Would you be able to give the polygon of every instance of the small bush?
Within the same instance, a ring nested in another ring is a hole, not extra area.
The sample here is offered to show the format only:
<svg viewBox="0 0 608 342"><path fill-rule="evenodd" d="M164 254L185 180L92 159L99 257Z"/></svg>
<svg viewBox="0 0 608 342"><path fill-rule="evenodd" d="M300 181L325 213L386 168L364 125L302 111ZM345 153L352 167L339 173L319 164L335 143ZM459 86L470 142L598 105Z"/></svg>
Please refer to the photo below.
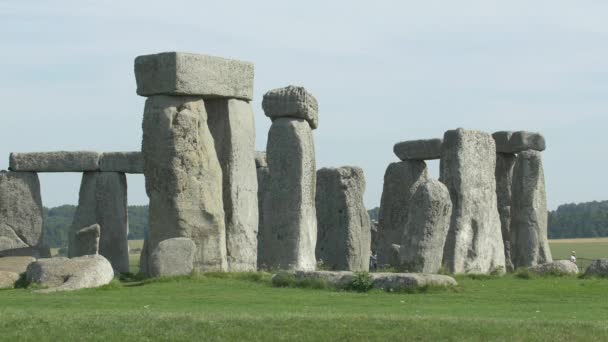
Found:
<svg viewBox="0 0 608 342"><path fill-rule="evenodd" d="M514 274L515 277L520 279L524 279L528 280L534 278L535 275L527 268L519 268Z"/></svg>
<svg viewBox="0 0 608 342"><path fill-rule="evenodd" d="M271 280L272 287L306 288L311 289L324 289L328 288L328 284L322 279L313 278L297 279L294 274L286 272L281 272L274 275Z"/></svg>
<svg viewBox="0 0 608 342"><path fill-rule="evenodd" d="M285 272L281 272L274 275L271 280L272 286L277 287L295 287L296 279L294 274L292 274Z"/></svg>
<svg viewBox="0 0 608 342"><path fill-rule="evenodd" d="M371 276L368 272L354 272L354 278L350 284L349 283L348 289L351 290L364 293L365 292L369 292L373 287L373 280Z"/></svg>

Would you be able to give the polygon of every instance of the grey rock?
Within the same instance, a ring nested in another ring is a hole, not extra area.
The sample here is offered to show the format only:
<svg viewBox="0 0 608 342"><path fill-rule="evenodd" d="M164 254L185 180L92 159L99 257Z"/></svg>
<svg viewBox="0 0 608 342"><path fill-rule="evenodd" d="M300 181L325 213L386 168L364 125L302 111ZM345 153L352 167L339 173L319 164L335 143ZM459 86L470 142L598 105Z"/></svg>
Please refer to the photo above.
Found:
<svg viewBox="0 0 608 342"><path fill-rule="evenodd" d="M109 284L114 279L114 274L112 266L108 260L100 255L88 255L70 259L62 257L47 259L40 259L32 263L27 267L26 278L28 282L49 288L38 292L45 293L65 291L72 291L87 288L94 288Z"/></svg>
<svg viewBox="0 0 608 342"><path fill-rule="evenodd" d="M36 258L51 258L51 252L49 247L45 245L34 247L22 247L18 248L8 249L1 250L3 247L3 240L9 243L9 248L12 243L10 239L5 239L4 237L0 237L0 253L0 257L23 257L30 256Z"/></svg>
<svg viewBox="0 0 608 342"><path fill-rule="evenodd" d="M428 139L424 140L414 140L397 143L394 147L394 154L402 160L431 160L440 158L441 148L443 142L442 139Z"/></svg>
<svg viewBox="0 0 608 342"><path fill-rule="evenodd" d="M324 168L317 171L317 191L316 195L317 231L316 257L332 270L363 271L368 271L371 251L371 224L369 216L363 202L363 197L366 185L363 170L357 167L343 167L339 168Z"/></svg>
<svg viewBox="0 0 608 342"><path fill-rule="evenodd" d="M267 270L271 262L273 253L269 247L270 241L272 241L272 233L265 221L264 215L264 211L266 196L266 192L268 191L270 179L270 173L268 167L263 167L257 168L258 190L259 221L258 228L258 237L257 235L258 243L258 269Z"/></svg>
<svg viewBox="0 0 608 342"><path fill-rule="evenodd" d="M264 226L271 233L261 242L265 244L259 248L266 249L267 266L282 269L314 270L316 267L315 250L317 235L317 227L315 203L316 181L315 151L311 127L305 120L292 118L277 118L273 123L268 134L267 153L270 175L269 183L264 204Z"/></svg>
<svg viewBox="0 0 608 342"><path fill-rule="evenodd" d="M510 231L511 217L512 191L513 170L517 155L508 153L497 153L496 158L496 168L495 172L497 201L499 215L500 217L505 256L506 271L510 272L514 271L511 254L511 235Z"/></svg>
<svg viewBox="0 0 608 342"><path fill-rule="evenodd" d="M601 259L595 260L590 264L585 273L585 277L608 277L608 259L604 258L606 259Z"/></svg>
<svg viewBox="0 0 608 342"><path fill-rule="evenodd" d="M139 56L135 60L135 74L137 85L137 94L141 96L166 95L194 95L209 98L232 98L252 100L253 92L254 67L252 63L205 55L176 52L165 52L163 53Z"/></svg>
<svg viewBox="0 0 608 342"><path fill-rule="evenodd" d="M372 253L377 253L378 247L378 223L372 220L370 225L371 231L371 249Z"/></svg>
<svg viewBox="0 0 608 342"><path fill-rule="evenodd" d="M545 138L539 133L520 131L515 132L505 131L500 131L493 134L496 145L496 151L500 153L518 153L527 150L531 150L544 151L546 148Z"/></svg>
<svg viewBox="0 0 608 342"><path fill-rule="evenodd" d="M139 271L138 274L146 276L151 273L148 267L148 262L150 251L149 253L148 244L149 246L148 237L144 238L142 249L140 253L139 264Z"/></svg>
<svg viewBox="0 0 608 342"><path fill-rule="evenodd" d="M29 256L19 256L15 257L4 257L0 258L0 271L13 273L20 274L26 272L27 266L32 262L36 261L36 258Z"/></svg>
<svg viewBox="0 0 608 342"><path fill-rule="evenodd" d="M195 244L191 239L185 238L172 238L160 242L150 256L149 261L149 275L153 277L191 275L194 269L194 259L197 252L197 248Z"/></svg>
<svg viewBox="0 0 608 342"><path fill-rule="evenodd" d="M208 126L213 136L218 158L222 168L223 182L223 201L225 216L227 256L228 270L234 272L256 271L257 267L258 204L258 188L255 160L255 132L254 115L250 104L246 101L235 99L206 100L205 105L208 116Z"/></svg>
<svg viewBox="0 0 608 342"><path fill-rule="evenodd" d="M519 153L513 171L511 218L510 231L511 253L514 268L525 267L551 262L552 258L547 235L547 223L548 219L544 175L541 152L529 150Z"/></svg>
<svg viewBox="0 0 608 342"><path fill-rule="evenodd" d="M494 141L489 134L483 132L460 129L445 132L440 164L440 181L448 187L452 201L452 214L451 223L444 249L443 263L451 273L489 273L495 271L505 271L505 259L500 220L497 207L495 172L496 164L496 153Z"/></svg>
<svg viewBox="0 0 608 342"><path fill-rule="evenodd" d="M75 251L73 255L76 256L92 255L99 254L99 248L100 236L101 228L97 223L88 227L82 229L76 232L74 239L74 245Z"/></svg>
<svg viewBox="0 0 608 342"><path fill-rule="evenodd" d="M126 177L124 173L110 172L84 172L80 189L78 205L68 238L68 249L70 257L83 255L81 247L76 240L77 232L83 228L99 223L100 229L99 253L107 258L118 273L129 273L128 225L127 200L127 188Z"/></svg>
<svg viewBox="0 0 608 342"><path fill-rule="evenodd" d="M415 193L417 187L428 179L427 164L423 161L404 161L396 163L391 163L387 169L384 178L384 185L379 212L378 233L378 264L382 265L387 264L397 267L398 263L391 263L391 245L401 243L402 236L408 219L408 215L411 196Z"/></svg>
<svg viewBox="0 0 608 342"><path fill-rule="evenodd" d="M568 260L556 260L558 261L547 262L549 263L538 264L529 268L530 272L541 275L575 275L579 273L579 269L576 264Z"/></svg>
<svg viewBox="0 0 608 342"><path fill-rule="evenodd" d="M143 174L143 157L141 152L106 152L101 154L99 166L100 171L107 172L118 172L134 174Z"/></svg>
<svg viewBox="0 0 608 342"><path fill-rule="evenodd" d="M153 252L161 241L178 237L192 238L197 247L193 269L198 272L227 270L226 251L226 236L224 215L222 181L222 170L216 152L212 135L207 125L207 115L202 97L170 96L154 96L147 99L144 115L142 151L144 159L144 172L147 192L150 202L148 250Z"/></svg>
<svg viewBox="0 0 608 342"><path fill-rule="evenodd" d="M401 246L397 244L393 244L390 246L389 255L389 261L388 265L382 265L385 266L394 267L398 267L400 263L400 252Z"/></svg>
<svg viewBox="0 0 608 342"><path fill-rule="evenodd" d="M274 121L276 119L282 117L300 118L308 121L313 130L318 127L318 104L316 98L309 93L304 87L290 85L286 87L271 90L266 93L263 98L262 105L265 114Z"/></svg>
<svg viewBox="0 0 608 342"><path fill-rule="evenodd" d="M452 206L449 191L440 181L430 179L420 185L410 200L408 218L400 247L400 268L408 272L437 273L442 265L443 250L450 224Z"/></svg>
<svg viewBox="0 0 608 342"><path fill-rule="evenodd" d="M5 271L0 270L0 289L9 289L14 288L16 282L19 280L20 276L18 273L11 272Z"/></svg>
<svg viewBox="0 0 608 342"><path fill-rule="evenodd" d="M261 168L266 167L266 169L268 165L267 162L266 152L258 151L256 151L255 154L255 160L256 168Z"/></svg>
<svg viewBox="0 0 608 342"><path fill-rule="evenodd" d="M21 153L11 153L10 158L10 164L9 169L13 171L51 172L74 172L95 171L99 169L99 164L100 154L96 152L84 151L69 152L65 151L60 151L56 152L43 152Z"/></svg>

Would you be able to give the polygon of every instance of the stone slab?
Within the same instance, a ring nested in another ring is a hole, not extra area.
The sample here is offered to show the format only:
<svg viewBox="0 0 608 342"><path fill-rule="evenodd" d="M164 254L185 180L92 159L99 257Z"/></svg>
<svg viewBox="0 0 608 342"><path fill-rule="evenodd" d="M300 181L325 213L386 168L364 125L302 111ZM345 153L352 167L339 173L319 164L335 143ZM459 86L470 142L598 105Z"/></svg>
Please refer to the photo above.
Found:
<svg viewBox="0 0 608 342"><path fill-rule="evenodd" d="M308 121L312 129L316 129L319 123L318 114L318 103L315 97L311 94L303 87L290 85L286 87L271 90L266 93L263 98L262 105L265 115L273 120L277 118L283 117L300 118Z"/></svg>
<svg viewBox="0 0 608 342"><path fill-rule="evenodd" d="M99 224L95 224L88 227L82 229L76 232L75 237L75 246L76 250L73 255L77 256L92 255L99 254L99 244L101 229Z"/></svg>
<svg viewBox="0 0 608 342"><path fill-rule="evenodd" d="M546 147L545 137L539 133L522 131L510 132L512 131L499 131L501 132L496 132L492 135L496 144L496 151L499 153L517 153L527 150L545 151Z"/></svg>
<svg viewBox="0 0 608 342"><path fill-rule="evenodd" d="M496 168L495 172L497 201L498 208L501 224L501 229L503 240L505 256L506 271L510 272L514 271L511 254L511 236L510 232L511 216L512 194L513 168L516 161L516 155L512 153L497 153L496 158Z"/></svg>
<svg viewBox="0 0 608 342"><path fill-rule="evenodd" d="M442 139L427 139L423 140L418 140L406 141L395 144L393 149L396 156L403 160L432 160L440 158L441 148L443 141Z"/></svg>
<svg viewBox="0 0 608 342"><path fill-rule="evenodd" d="M99 169L99 160L100 156L98 152L86 151L76 151L72 152L64 151L59 151L55 152L42 152L20 153L10 153L10 164L9 169L12 171L50 172L74 172L95 171Z"/></svg>
<svg viewBox="0 0 608 342"><path fill-rule="evenodd" d="M134 174L143 174L143 157L141 152L105 152L100 155L99 171L106 172L118 172Z"/></svg>
<svg viewBox="0 0 608 342"><path fill-rule="evenodd" d="M194 267L194 258L197 251L195 243L191 239L185 238L172 238L160 242L156 248L151 254L149 261L149 275L153 277L174 276L182 276L192 274Z"/></svg>
<svg viewBox="0 0 608 342"><path fill-rule="evenodd" d="M69 259L64 257L60 257L49 259L40 259L32 263L27 267L26 276L28 283L32 283L44 287L48 287L48 289L39 290L40 293L48 293L64 291L72 291L87 288L94 288L109 284L114 279L114 273L111 264L107 259L100 255L89 255Z"/></svg>

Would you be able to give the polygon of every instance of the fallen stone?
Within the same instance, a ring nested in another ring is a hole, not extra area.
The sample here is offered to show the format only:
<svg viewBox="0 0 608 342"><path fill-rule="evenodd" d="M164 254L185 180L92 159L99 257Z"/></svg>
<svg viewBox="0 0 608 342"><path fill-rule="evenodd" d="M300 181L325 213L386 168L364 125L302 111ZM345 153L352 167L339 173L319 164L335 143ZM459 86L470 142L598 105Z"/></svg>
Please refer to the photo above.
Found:
<svg viewBox="0 0 608 342"><path fill-rule="evenodd" d="M497 153L496 158L496 168L495 173L496 183L497 203L501 224L501 229L503 240L505 256L506 271L511 272L515 270L512 262L511 249L511 235L510 231L511 217L512 191L513 169L516 159L516 155L508 153Z"/></svg>
<svg viewBox="0 0 608 342"><path fill-rule="evenodd" d="M19 280L20 276L18 273L11 272L5 271L0 270L0 289L10 289L15 287L15 283Z"/></svg>
<svg viewBox="0 0 608 342"><path fill-rule="evenodd" d="M99 170L103 172L118 172L134 174L143 174L143 157L141 152L105 152L100 155Z"/></svg>
<svg viewBox="0 0 608 342"><path fill-rule="evenodd" d="M585 275L585 277L608 277L608 259L597 259L599 260L594 260L586 270Z"/></svg>
<svg viewBox="0 0 608 342"><path fill-rule="evenodd" d="M137 86L137 94L141 96L166 95L191 95L202 96L206 98L234 98L248 100L253 100L253 89L254 67L252 63L205 55L176 52L165 52L163 53L139 56L135 60L135 74Z"/></svg>
<svg viewBox="0 0 608 342"><path fill-rule="evenodd" d="M45 293L65 291L72 291L81 289L98 287L109 284L114 277L112 266L108 260L100 255L88 255L70 259L62 257L47 259L41 259L32 263L27 267L26 276L28 283L37 285L48 288L37 292Z"/></svg>
<svg viewBox="0 0 608 342"><path fill-rule="evenodd" d="M511 254L514 268L528 267L553 261L547 235L547 226L548 222L544 174L541 153L537 151L528 150L518 154L513 172L511 218L510 232Z"/></svg>
<svg viewBox="0 0 608 342"><path fill-rule="evenodd" d="M0 257L0 271L15 273L20 274L26 272L27 266L31 263L36 261L36 258L29 256L21 256L17 257Z"/></svg>
<svg viewBox="0 0 608 342"><path fill-rule="evenodd" d="M500 153L517 153L527 150L545 151L546 146L545 139L540 133L536 133L523 131L512 132L508 131L501 131L495 133L492 135L496 144L496 151Z"/></svg>
<svg viewBox="0 0 608 342"><path fill-rule="evenodd" d="M255 160L255 127L253 110L248 102L236 99L217 99L205 101L205 106L208 116L208 126L213 136L215 148L222 169L223 183L223 202L225 217L228 271L235 272L245 272L257 270L258 200L258 187Z"/></svg>
<svg viewBox="0 0 608 342"><path fill-rule="evenodd" d="M408 272L437 273L442 265L443 250L450 224L452 206L449 191L439 180L430 179L420 185L410 200L408 218L400 247L399 257L400 261L400 269Z"/></svg>
<svg viewBox="0 0 608 342"><path fill-rule="evenodd" d="M379 212L377 251L379 265L392 264L390 265L397 268L399 258L393 259L393 263L391 263L391 245L396 244L400 244L407 221L411 196L415 193L417 187L428 179L427 164L423 161L404 161L396 163L391 163L387 169L384 178L384 184Z"/></svg>
<svg viewBox="0 0 608 342"><path fill-rule="evenodd" d="M172 238L160 242L154 251L151 253L149 261L149 275L153 277L191 275L194 269L194 258L197 251L195 243L190 238Z"/></svg>
<svg viewBox="0 0 608 342"><path fill-rule="evenodd" d="M487 273L505 271L505 259L500 220L497 207L496 182L495 178L496 158L495 142L489 134L483 132L460 129L447 131L444 136L440 165L440 181L445 184L449 191L452 201L452 214L451 223L444 249L443 263L451 273Z"/></svg>
<svg viewBox="0 0 608 342"><path fill-rule="evenodd" d="M324 168L317 171L317 191L316 195L317 231L316 257L332 270L363 271L368 271L371 251L371 225L369 215L363 203L363 197L366 185L363 170L357 167L343 167L339 168Z"/></svg>
<svg viewBox="0 0 608 342"><path fill-rule="evenodd" d="M579 273L579 269L576 264L568 260L556 260L558 261L547 262L549 263L538 264L529 268L530 272L541 275L575 275Z"/></svg>
<svg viewBox="0 0 608 342"><path fill-rule="evenodd" d="M273 120L283 117L297 118L306 120L314 130L318 127L318 104L316 98L309 93L304 87L290 85L286 87L271 90L266 93L263 98L262 105L265 115Z"/></svg>
<svg viewBox="0 0 608 342"><path fill-rule="evenodd" d="M440 158L442 139L429 139L425 140L416 140L401 142L394 145L394 154L402 160L431 160Z"/></svg>
<svg viewBox="0 0 608 342"><path fill-rule="evenodd" d="M99 249L100 235L101 227L97 224L95 224L77 231L75 235L74 245L76 249L73 256L77 256L92 255L99 254Z"/></svg>
<svg viewBox="0 0 608 342"><path fill-rule="evenodd" d="M9 169L12 171L51 172L74 172L95 171L99 169L99 160L100 156L98 152L81 151L73 152L59 151L57 152L44 152L22 153L11 153L10 158L10 164Z"/></svg>

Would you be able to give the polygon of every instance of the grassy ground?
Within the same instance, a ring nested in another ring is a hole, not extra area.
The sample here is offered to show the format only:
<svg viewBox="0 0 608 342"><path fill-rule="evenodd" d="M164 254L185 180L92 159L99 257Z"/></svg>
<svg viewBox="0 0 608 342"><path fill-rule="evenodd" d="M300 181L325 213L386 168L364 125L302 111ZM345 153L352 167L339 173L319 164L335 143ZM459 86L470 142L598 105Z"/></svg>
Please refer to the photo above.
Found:
<svg viewBox="0 0 608 342"><path fill-rule="evenodd" d="M580 269L586 269L593 259L608 258L608 238L595 238L593 239L574 239L552 240L550 242L551 251L554 259L569 259L572 251L576 251L577 259L577 263Z"/></svg>

